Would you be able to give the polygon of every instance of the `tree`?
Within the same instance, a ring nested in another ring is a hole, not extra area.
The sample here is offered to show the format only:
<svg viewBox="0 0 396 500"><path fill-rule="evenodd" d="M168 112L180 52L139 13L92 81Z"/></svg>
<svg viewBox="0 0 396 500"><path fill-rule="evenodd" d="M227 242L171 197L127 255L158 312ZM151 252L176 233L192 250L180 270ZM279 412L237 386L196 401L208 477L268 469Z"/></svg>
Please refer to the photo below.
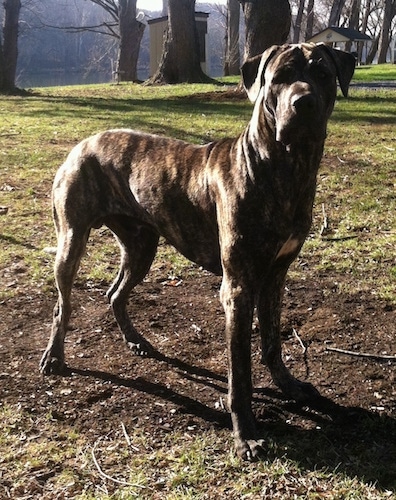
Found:
<svg viewBox="0 0 396 500"><path fill-rule="evenodd" d="M389 49L392 21L396 13L396 0L385 0L383 19L380 36L379 42L379 46L378 63L385 63L388 50Z"/></svg>
<svg viewBox="0 0 396 500"><path fill-rule="evenodd" d="M0 36L0 92L5 92L6 90L5 79L6 81L5 72L5 66L3 52L2 41Z"/></svg>
<svg viewBox="0 0 396 500"><path fill-rule="evenodd" d="M340 21L342 10L345 4L345 0L334 0L332 4L331 10L330 12L328 25L331 26L338 26Z"/></svg>
<svg viewBox="0 0 396 500"><path fill-rule="evenodd" d="M136 0L118 0L118 8L119 32L120 41L118 54L117 67L117 78L122 81L137 81L137 67L140 45L145 27L145 25L136 19L137 15L136 8ZM100 3L95 0L95 3Z"/></svg>
<svg viewBox="0 0 396 500"><path fill-rule="evenodd" d="M184 82L188 83L197 82L207 82L212 80L202 71L200 61L200 52L197 28L195 18L195 0L169 0L168 11L169 9L168 23L168 27L160 63L158 69L151 79L149 83L165 83L172 84Z"/></svg>
<svg viewBox="0 0 396 500"><path fill-rule="evenodd" d="M240 11L240 4L238 0L227 0L226 25L226 40L224 68L224 76L233 75L238 75L240 72L240 60L239 37Z"/></svg>
<svg viewBox="0 0 396 500"><path fill-rule="evenodd" d="M359 30L359 20L361 8L361 0L352 0L352 2L350 6L350 11L348 16L349 20L348 27L355 30ZM350 41L345 44L345 50L347 51L351 51L352 45L352 41Z"/></svg>
<svg viewBox="0 0 396 500"><path fill-rule="evenodd" d="M241 0L243 10L245 18L246 37L244 55L245 59L252 57L261 53L273 44L281 44L286 42L289 34L291 22L291 14L289 0L271 0L249 1Z"/></svg>
<svg viewBox="0 0 396 500"><path fill-rule="evenodd" d="M21 0L4 0L3 4L4 8L3 40L0 39L0 92L14 92L16 89L15 83L18 54L18 43L19 17L21 6Z"/></svg>
<svg viewBox="0 0 396 500"><path fill-rule="evenodd" d="M295 21L294 29L293 34L293 43L298 43L300 39L301 28L304 11L305 5L305 0L299 0L298 10L297 13Z"/></svg>
<svg viewBox="0 0 396 500"><path fill-rule="evenodd" d="M293 38L292 36L293 43L298 43L301 41L307 40L311 38L313 34L313 30L315 18L315 14L314 10L315 2L314 0L296 0L292 5L295 10L297 7L297 12L295 18L293 29Z"/></svg>
<svg viewBox="0 0 396 500"><path fill-rule="evenodd" d="M141 40L146 26L137 19L137 11L136 6L137 0L89 0L93 3L103 8L109 15L112 20L111 22L105 21L97 25L91 26L74 26L62 28L73 32L90 31L104 34L116 37L119 41L116 72L117 81L133 81L137 80L137 66Z"/></svg>
<svg viewBox="0 0 396 500"><path fill-rule="evenodd" d="M313 33L314 19L315 13L315 29L319 31L329 26L345 26L367 34L373 39L369 46L359 43L356 48L353 42L345 43L345 50L357 49L357 60L370 64L378 57L378 62L386 62L389 49L390 40L395 27L396 5L396 0L317 0L316 5L314 0L308 0L308 7L306 0L293 0L292 4L296 17L292 41L296 42L303 38L297 34L306 22L305 39L311 38ZM318 6L314 14L314 5Z"/></svg>
<svg viewBox="0 0 396 500"><path fill-rule="evenodd" d="M363 12L363 16L362 20L361 31L364 33L366 33L368 26L369 19L370 15L371 7L372 0L365 0L365 4ZM362 62L363 48L363 44L359 44L358 49L358 61ZM366 55L366 63L367 61L367 53Z"/></svg>
<svg viewBox="0 0 396 500"><path fill-rule="evenodd" d="M307 40L311 38L313 34L314 18L314 1L316 0L308 0L307 15L305 38Z"/></svg>
<svg viewBox="0 0 396 500"><path fill-rule="evenodd" d="M162 0L163 7L162 8L162 16L167 16L168 14L168 0Z"/></svg>

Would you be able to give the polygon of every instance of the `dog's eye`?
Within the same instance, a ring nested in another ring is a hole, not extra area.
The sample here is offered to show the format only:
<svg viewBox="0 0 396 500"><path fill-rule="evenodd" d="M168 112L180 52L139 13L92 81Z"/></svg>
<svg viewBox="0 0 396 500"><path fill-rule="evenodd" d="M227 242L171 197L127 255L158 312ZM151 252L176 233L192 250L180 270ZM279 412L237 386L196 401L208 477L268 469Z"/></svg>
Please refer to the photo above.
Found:
<svg viewBox="0 0 396 500"><path fill-rule="evenodd" d="M318 69L316 73L318 78L322 79L326 79L328 76L328 72L322 69Z"/></svg>
<svg viewBox="0 0 396 500"><path fill-rule="evenodd" d="M321 80L326 79L330 76L329 72L326 67L320 64L316 63L311 65L311 71L316 78L321 79Z"/></svg>
<svg viewBox="0 0 396 500"><path fill-rule="evenodd" d="M273 78L273 83L278 84L283 83L287 83L291 82L295 79L296 75L296 71L292 68L294 67L286 66L276 72Z"/></svg>

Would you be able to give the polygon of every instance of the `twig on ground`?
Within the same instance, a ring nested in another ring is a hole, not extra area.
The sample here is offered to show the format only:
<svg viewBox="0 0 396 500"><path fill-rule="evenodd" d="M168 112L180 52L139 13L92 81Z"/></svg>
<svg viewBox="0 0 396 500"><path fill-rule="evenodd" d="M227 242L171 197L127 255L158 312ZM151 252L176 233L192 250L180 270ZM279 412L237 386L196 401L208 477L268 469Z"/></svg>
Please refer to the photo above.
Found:
<svg viewBox="0 0 396 500"><path fill-rule="evenodd" d="M336 242L339 241L343 241L358 238L358 235L356 234L341 236L325 236L332 232L329 230L329 222L324 203L322 203L322 210L323 222L319 233L323 241L332 241Z"/></svg>
<svg viewBox="0 0 396 500"><path fill-rule="evenodd" d="M125 426L123 422L121 422L121 427L125 438L129 447L130 447L135 451L139 451L139 449L137 447L133 446L130 438L127 431Z"/></svg>
<svg viewBox="0 0 396 500"><path fill-rule="evenodd" d="M298 341L302 348L303 352L303 354L305 354L307 350L307 348L306 346L298 334L298 333L294 327L293 330L292 330L295 337Z"/></svg>
<svg viewBox="0 0 396 500"><path fill-rule="evenodd" d="M323 237L322 239L325 241L333 241L335 242L340 241L344 241L352 239L355 239L359 237L358 235L354 234L355 235L350 235L335 237Z"/></svg>
<svg viewBox="0 0 396 500"><path fill-rule="evenodd" d="M96 449L98 445L102 438L99 438L95 443L91 451L92 458L95 465L98 471L100 476L105 479L109 480L115 483L120 485L133 487L135 488L146 489L146 486L134 483L130 483L123 480L120 480L109 475L104 472L99 464L95 454Z"/></svg>
<svg viewBox="0 0 396 500"><path fill-rule="evenodd" d="M322 236L328 232L328 220L326 212L324 203L322 203L322 204L323 223L320 230L320 236Z"/></svg>
<svg viewBox="0 0 396 500"><path fill-rule="evenodd" d="M0 137L11 137L20 135L20 132L9 132L7 133L2 133L1 132Z"/></svg>
<svg viewBox="0 0 396 500"><path fill-rule="evenodd" d="M294 327L292 330L295 337L299 343L302 348L303 354L303 358L306 370L306 378L310 377L309 376L310 368L309 370L308 357L308 348L299 335L296 329Z"/></svg>
<svg viewBox="0 0 396 500"><path fill-rule="evenodd" d="M358 357L369 358L377 360L381 360L396 361L396 356L390 355L381 355L369 353L351 351L338 348L326 347L326 350L331 352L335 352L347 355Z"/></svg>
<svg viewBox="0 0 396 500"><path fill-rule="evenodd" d="M125 438L127 442L128 446L131 446L131 441L126 429L126 428L123 422L121 422L121 427Z"/></svg>

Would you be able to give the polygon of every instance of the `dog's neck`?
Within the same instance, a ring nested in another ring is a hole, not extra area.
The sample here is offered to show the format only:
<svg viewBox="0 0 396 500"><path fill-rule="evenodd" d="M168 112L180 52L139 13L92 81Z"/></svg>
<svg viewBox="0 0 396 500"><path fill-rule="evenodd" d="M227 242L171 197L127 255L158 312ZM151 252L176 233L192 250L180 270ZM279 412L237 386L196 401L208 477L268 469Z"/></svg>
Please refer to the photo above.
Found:
<svg viewBox="0 0 396 500"><path fill-rule="evenodd" d="M270 166L272 163L289 165L295 170L297 174L310 177L316 176L323 153L324 141L314 141L309 138L300 137L298 141L289 145L285 145L280 142L276 141L276 126L274 117L267 111L266 113L261 103L256 103L252 118L242 135L247 148L250 152L249 156L254 162L258 168L265 165Z"/></svg>
<svg viewBox="0 0 396 500"><path fill-rule="evenodd" d="M276 134L274 123L262 110L258 116L252 118L242 135L242 146L244 150L245 166L249 177L256 186L265 185L267 189L273 190L285 201L284 205L289 204L291 215L299 207L298 212L304 214L304 227L310 227L310 214L316 190L317 175L323 152L324 140L320 142L302 138L299 142L286 146L275 140Z"/></svg>

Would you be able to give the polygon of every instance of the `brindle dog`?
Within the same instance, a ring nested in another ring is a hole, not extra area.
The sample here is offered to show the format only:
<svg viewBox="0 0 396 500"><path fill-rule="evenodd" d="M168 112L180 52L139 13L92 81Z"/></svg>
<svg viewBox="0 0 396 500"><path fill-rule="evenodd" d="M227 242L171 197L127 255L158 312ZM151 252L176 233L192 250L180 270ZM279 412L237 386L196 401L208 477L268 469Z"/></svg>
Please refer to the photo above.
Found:
<svg viewBox="0 0 396 500"><path fill-rule="evenodd" d="M55 268L55 277L59 295L54 311L51 337L41 361L41 371L46 374L59 373L64 369L64 341L71 310L70 296L73 282L91 230L106 225L115 235L121 248L121 267L108 295L117 322L126 342L135 353L149 355L154 349L133 327L126 309L129 295L134 286L143 280L151 265L161 235L186 257L206 269L222 277L220 298L225 311L228 364L229 405L238 456L254 461L265 452L265 446L257 437L255 421L251 407L251 336L253 313L257 307L262 342L262 360L268 367L275 383L286 395L299 401L307 401L319 394L313 386L296 380L284 365L281 355L280 316L282 293L288 267L298 254L310 229L317 174L325 142L327 123L336 100L337 80L345 97L356 62L352 55L319 44L272 46L262 54L247 61L242 68L244 86L251 101L255 103L252 118L240 137L223 139L200 147L177 140L124 129L106 131L84 140L73 149L55 177L53 189L53 211L58 240Z"/></svg>

